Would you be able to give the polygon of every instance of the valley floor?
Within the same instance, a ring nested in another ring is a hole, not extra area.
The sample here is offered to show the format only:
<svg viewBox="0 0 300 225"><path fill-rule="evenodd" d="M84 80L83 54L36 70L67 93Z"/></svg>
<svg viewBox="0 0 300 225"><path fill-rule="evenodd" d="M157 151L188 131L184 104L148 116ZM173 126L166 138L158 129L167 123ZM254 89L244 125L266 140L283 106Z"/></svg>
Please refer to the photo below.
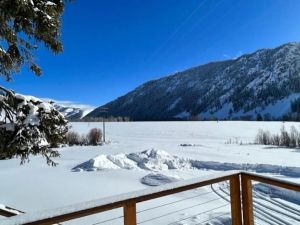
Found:
<svg viewBox="0 0 300 225"><path fill-rule="evenodd" d="M214 122L147 122L107 123L107 138L110 142L102 146L66 147L60 149L61 157L55 160L60 164L56 167L48 167L42 157L31 157L30 162L21 166L18 159L0 161L0 203L28 212L58 207L142 189L168 182L206 175L226 170L240 170L245 169L296 182L300 182L300 150L258 145L253 144L256 134L260 128L277 134L283 125L288 129L292 125L299 129L299 123L266 122ZM227 183L223 183L148 202L138 205L138 211L148 210L138 214L139 223L144 224L184 224L188 225L203 224L229 224L230 210L228 203L228 187ZM293 193L279 191L256 183L255 188L256 220L257 224L300 224L300 197L293 197ZM86 218L82 220L71 221L66 224L99 224L98 222L123 214L121 210L111 212ZM80 133L86 133L92 128L97 127L102 128L102 123L72 123L72 129ZM121 220L117 219L103 224L122 224ZM171 203L178 200L178 203L167 205L163 208L155 208L162 204ZM210 211L204 215L200 213L205 211ZM181 209L179 213L172 213ZM156 216L161 218L152 219Z"/></svg>

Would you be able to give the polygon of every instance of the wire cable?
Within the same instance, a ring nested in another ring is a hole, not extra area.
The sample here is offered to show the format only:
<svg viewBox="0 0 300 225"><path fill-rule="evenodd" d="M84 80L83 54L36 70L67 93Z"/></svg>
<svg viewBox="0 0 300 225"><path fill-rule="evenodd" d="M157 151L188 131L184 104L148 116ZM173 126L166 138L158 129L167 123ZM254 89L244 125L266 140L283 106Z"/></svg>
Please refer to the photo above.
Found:
<svg viewBox="0 0 300 225"><path fill-rule="evenodd" d="M143 210L138 211L137 214L141 213L155 209L166 206L178 203L179 202L185 201L191 199L206 195L214 192L212 191L208 191L210 192L207 192L197 195L183 199L176 201L172 202L157 206Z"/></svg>
<svg viewBox="0 0 300 225"><path fill-rule="evenodd" d="M229 213L226 213L219 215L209 219L202 221L201 222L196 224L196 225L200 225L204 223L212 220L215 219L219 218L228 214Z"/></svg>
<svg viewBox="0 0 300 225"><path fill-rule="evenodd" d="M217 209L219 209L229 205L228 203L226 204L224 204L218 207L216 207L212 209L205 211L202 212L194 215L192 216L187 217L183 219L178 220L174 222L167 224L168 225L174 224L188 219L192 218L196 216L202 215L209 212L213 211ZM226 214L228 214L227 212Z"/></svg>
<svg viewBox="0 0 300 225"><path fill-rule="evenodd" d="M147 220L145 220L141 222L137 223L138 224L146 223L147 222L161 218L175 213L186 210L192 208L206 204L214 201L219 200L219 198L215 198L217 199L213 199L205 202L190 206L190 207L183 208L179 210L174 211L164 214L160 216L155 217Z"/></svg>
<svg viewBox="0 0 300 225"><path fill-rule="evenodd" d="M93 225L103 224L104 223L116 220L125 217L123 216L117 216L119 217L115 217L110 219L105 220L92 224Z"/></svg>

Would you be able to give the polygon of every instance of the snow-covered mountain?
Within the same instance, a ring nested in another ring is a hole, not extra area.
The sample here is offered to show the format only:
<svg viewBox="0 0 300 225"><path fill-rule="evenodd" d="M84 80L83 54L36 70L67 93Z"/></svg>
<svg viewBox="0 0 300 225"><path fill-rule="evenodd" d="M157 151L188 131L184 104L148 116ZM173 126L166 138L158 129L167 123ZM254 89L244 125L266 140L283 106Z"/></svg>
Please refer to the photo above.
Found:
<svg viewBox="0 0 300 225"><path fill-rule="evenodd" d="M65 116L65 118L71 121L74 121L79 120L86 116L89 113L94 110L95 107L88 105L77 104L69 101L60 101L49 99L44 99L44 100L49 102L53 102L53 106L61 113Z"/></svg>
<svg viewBox="0 0 300 225"><path fill-rule="evenodd" d="M259 118L268 119L280 119L284 116L294 114L300 111L300 43L292 42L273 49L261 49L251 54L247 54L235 59L210 63L196 67L156 80L150 81L138 87L134 90L123 96L105 105L108 109L108 115L113 116L124 116L129 117L133 120L162 120L185 119L255 119ZM101 110L98 108L87 115L87 117L102 117Z"/></svg>

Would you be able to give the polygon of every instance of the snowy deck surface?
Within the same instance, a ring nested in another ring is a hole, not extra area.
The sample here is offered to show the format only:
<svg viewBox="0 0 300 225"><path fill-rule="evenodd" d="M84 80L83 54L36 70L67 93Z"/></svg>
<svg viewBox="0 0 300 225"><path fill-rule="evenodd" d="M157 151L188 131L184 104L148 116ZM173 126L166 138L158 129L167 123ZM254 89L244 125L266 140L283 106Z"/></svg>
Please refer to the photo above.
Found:
<svg viewBox="0 0 300 225"><path fill-rule="evenodd" d="M50 210L46 210L29 213L21 215L16 217L12 217L4 221L0 221L2 225L16 225L20 224L33 222L38 220L45 219L80 211L110 204L115 203L121 202L125 200L138 198L151 195L151 194L183 187L194 184L200 183L205 181L217 179L229 176L238 174L240 171L232 171L228 172L224 172L216 174L205 176L198 178L180 181L155 187L123 194L118 195L86 202L76 204L68 206Z"/></svg>

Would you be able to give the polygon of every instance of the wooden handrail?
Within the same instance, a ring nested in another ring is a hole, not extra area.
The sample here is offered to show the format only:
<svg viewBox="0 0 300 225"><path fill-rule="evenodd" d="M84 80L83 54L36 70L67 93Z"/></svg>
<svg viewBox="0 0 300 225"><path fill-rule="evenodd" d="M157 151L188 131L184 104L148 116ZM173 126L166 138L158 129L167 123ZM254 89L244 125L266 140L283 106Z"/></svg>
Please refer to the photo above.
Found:
<svg viewBox="0 0 300 225"><path fill-rule="evenodd" d="M243 211L242 209L243 217L243 224L246 225L254 225L253 201L252 192L253 188L252 187L252 181L255 181L286 189L295 191L300 192L300 184L287 181L278 179L278 178L269 177L261 175L255 173L245 172L241 172L242 188L242 199Z"/></svg>
<svg viewBox="0 0 300 225"><path fill-rule="evenodd" d="M253 225L254 221L252 195L252 181L260 182L300 192L300 184L293 183L252 173L236 171L231 172L225 172L191 180L181 181L156 187L107 198L81 203L56 209L31 213L27 213L11 217L0 221L1 225L37 224L40 225L42 224L47 225L66 221L117 208L123 207L125 225L136 225L136 204L142 202L193 189L225 181L230 181L230 193L231 207L232 225Z"/></svg>
<svg viewBox="0 0 300 225"><path fill-rule="evenodd" d="M145 201L181 192L201 187L220 182L229 180L235 176L239 176L240 171L229 171L199 178L188 180L179 181L175 183L167 184L160 186L143 190L101 199L77 204L65 207L44 211L29 213L12 217L5 220L1 221L1 225L14 225L19 224L36 225L34 224L43 225L49 225L74 219L83 217L105 211L126 206L128 202L132 201L136 203Z"/></svg>
<svg viewBox="0 0 300 225"><path fill-rule="evenodd" d="M267 184L274 186L280 187L285 189L292 190L298 192L300 192L300 184L284 180L279 179L277 178L269 177L253 173L247 172L241 172L241 175L245 177L248 177L248 179L259 182Z"/></svg>

